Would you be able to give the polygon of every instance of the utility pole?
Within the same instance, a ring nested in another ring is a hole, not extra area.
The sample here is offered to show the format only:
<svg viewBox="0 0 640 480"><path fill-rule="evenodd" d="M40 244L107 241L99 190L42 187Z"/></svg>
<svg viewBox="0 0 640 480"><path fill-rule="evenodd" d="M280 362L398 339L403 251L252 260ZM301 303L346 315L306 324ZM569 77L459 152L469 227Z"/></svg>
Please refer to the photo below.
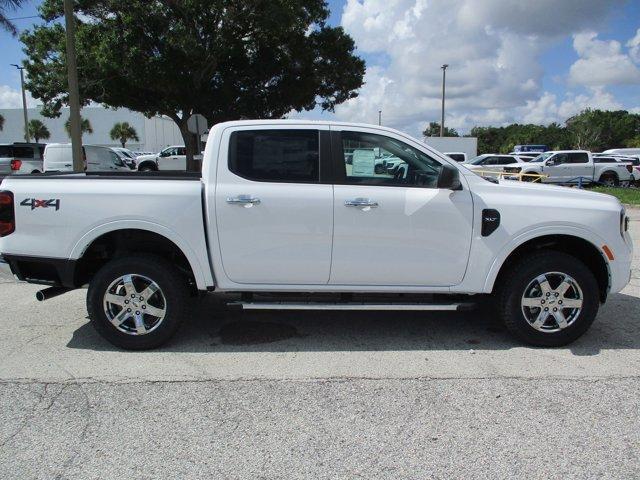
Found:
<svg viewBox="0 0 640 480"><path fill-rule="evenodd" d="M380 110L378 111L379 115L379 123L378 123L381 127L381 117L382 111Z"/></svg>
<svg viewBox="0 0 640 480"><path fill-rule="evenodd" d="M443 70L442 85L442 97L441 118L440 133L440 137L444 137L445 127L444 121L445 119L445 86L446 74L446 70L449 65L445 64L440 68Z"/></svg>
<svg viewBox="0 0 640 480"><path fill-rule="evenodd" d="M28 118L26 100L26 96L24 82L24 67L14 64L10 64L16 67L20 71L21 87L23 108L24 124L24 131L25 129L24 137L26 142L30 142L30 137L28 129Z"/></svg>
<svg viewBox="0 0 640 480"><path fill-rule="evenodd" d="M66 33L66 56L68 76L69 103L70 109L70 133L72 146L73 168L74 172L83 172L85 167L83 161L81 128L80 121L80 106L76 56L75 45L75 19L73 11L73 0L64 0L65 27Z"/></svg>

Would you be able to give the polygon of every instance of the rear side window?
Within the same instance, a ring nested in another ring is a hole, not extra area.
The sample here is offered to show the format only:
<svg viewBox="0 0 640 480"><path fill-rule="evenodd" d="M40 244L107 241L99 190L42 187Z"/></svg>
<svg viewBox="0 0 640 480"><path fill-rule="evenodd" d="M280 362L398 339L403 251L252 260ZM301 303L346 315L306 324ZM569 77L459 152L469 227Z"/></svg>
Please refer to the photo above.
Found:
<svg viewBox="0 0 640 480"><path fill-rule="evenodd" d="M5 158L13 157L13 147L9 145L0 145L0 157Z"/></svg>
<svg viewBox="0 0 640 480"><path fill-rule="evenodd" d="M604 157L594 157L594 163L617 163L617 162L614 158Z"/></svg>
<svg viewBox="0 0 640 480"><path fill-rule="evenodd" d="M319 130L251 130L233 132L230 137L229 156L229 169L235 174L248 179L258 181L283 182L295 182L306 183L319 181Z"/></svg>
<svg viewBox="0 0 640 480"><path fill-rule="evenodd" d="M588 163L589 159L588 154L585 152L576 152L572 153L567 154L569 158L568 162L571 163Z"/></svg>
<svg viewBox="0 0 640 480"><path fill-rule="evenodd" d="M22 146L15 146L14 145L13 150L14 157L25 159L23 158L32 159L34 158L34 147Z"/></svg>

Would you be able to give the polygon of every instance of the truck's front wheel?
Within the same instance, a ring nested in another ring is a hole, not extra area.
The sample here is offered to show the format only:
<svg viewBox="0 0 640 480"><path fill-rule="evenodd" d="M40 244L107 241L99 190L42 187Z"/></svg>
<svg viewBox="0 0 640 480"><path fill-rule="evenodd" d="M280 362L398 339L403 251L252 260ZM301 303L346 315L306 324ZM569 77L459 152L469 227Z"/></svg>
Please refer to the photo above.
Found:
<svg viewBox="0 0 640 480"><path fill-rule="evenodd" d="M154 348L163 344L171 338L178 328L184 316L188 300L188 289L183 277L172 265L161 258L153 255L136 254L113 260L100 269L90 283L87 296L87 307L92 324L101 335L112 344L125 349L141 350Z"/></svg>
<svg viewBox="0 0 640 480"><path fill-rule="evenodd" d="M574 341L587 331L597 315L599 304L599 290L594 275L581 261L569 255L553 251L542 251L514 263L505 276L500 279L501 283L498 293L499 308L507 329L518 338L532 345L552 347L565 345Z"/></svg>

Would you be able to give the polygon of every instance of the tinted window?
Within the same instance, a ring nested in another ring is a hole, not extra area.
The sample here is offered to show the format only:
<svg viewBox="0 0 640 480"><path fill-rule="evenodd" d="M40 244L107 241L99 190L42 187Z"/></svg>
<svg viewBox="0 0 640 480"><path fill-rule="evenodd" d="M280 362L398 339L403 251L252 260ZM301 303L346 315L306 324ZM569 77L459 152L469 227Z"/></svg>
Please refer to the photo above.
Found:
<svg viewBox="0 0 640 480"><path fill-rule="evenodd" d="M186 154L186 147L179 147L177 150L177 155L185 156Z"/></svg>
<svg viewBox="0 0 640 480"><path fill-rule="evenodd" d="M493 157L493 162L490 164L497 165L504 165L508 164L517 163L517 161L512 157L501 156L499 157Z"/></svg>
<svg viewBox="0 0 640 480"><path fill-rule="evenodd" d="M614 158L606 157L594 157L594 163L617 163L617 162Z"/></svg>
<svg viewBox="0 0 640 480"><path fill-rule="evenodd" d="M29 158L33 159L34 157L34 148L32 147L14 146L13 149L13 156L17 158Z"/></svg>
<svg viewBox="0 0 640 480"><path fill-rule="evenodd" d="M585 152L576 152L574 153L568 153L569 163L588 163L589 159L588 154Z"/></svg>
<svg viewBox="0 0 640 480"><path fill-rule="evenodd" d="M342 131L342 139L346 184L363 184L376 185L436 187L439 174L442 168L441 164L424 153L402 142L386 136L369 133Z"/></svg>
<svg viewBox="0 0 640 480"><path fill-rule="evenodd" d="M279 182L319 182L319 132L315 130L253 130L251 131L239 131L231 133L229 156L229 169L238 175L251 180Z"/></svg>
<svg viewBox="0 0 640 480"><path fill-rule="evenodd" d="M454 160L458 162L462 162L465 160L465 156L462 154L456 154L452 153L447 155Z"/></svg>
<svg viewBox="0 0 640 480"><path fill-rule="evenodd" d="M12 146L4 145L0 145L0 157L13 157L13 148Z"/></svg>

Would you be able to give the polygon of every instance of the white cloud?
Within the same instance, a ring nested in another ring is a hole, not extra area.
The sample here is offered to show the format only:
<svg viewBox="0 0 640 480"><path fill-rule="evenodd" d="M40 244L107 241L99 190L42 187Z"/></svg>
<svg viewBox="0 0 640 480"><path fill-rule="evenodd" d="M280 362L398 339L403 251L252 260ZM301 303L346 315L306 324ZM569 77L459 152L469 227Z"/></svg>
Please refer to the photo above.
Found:
<svg viewBox="0 0 640 480"><path fill-rule="evenodd" d="M561 122L587 108L610 110L616 110L624 108L612 95L601 87L593 87L588 89L588 93L577 95L569 94L559 102L557 96L548 92L544 92L539 99L527 102L526 106L522 107L519 111L523 123L547 124L553 122Z"/></svg>
<svg viewBox="0 0 640 480"><path fill-rule="evenodd" d="M631 56L622 51L622 45L617 41L608 41L598 40L596 32L575 33L573 44L575 50L580 58L570 67L569 79L572 84L578 85L597 86L621 84L632 84L640 82L640 70L633 62ZM632 39L629 43L633 44L637 39Z"/></svg>
<svg viewBox="0 0 640 480"><path fill-rule="evenodd" d="M638 29L635 36L627 42L626 46L629 48L629 55L636 63L640 63L640 27Z"/></svg>
<svg viewBox="0 0 640 480"><path fill-rule="evenodd" d="M22 108L22 98L20 90L14 89L7 85L0 85L0 108ZM37 105L37 102L31 96L29 92L26 92L27 107L33 107Z"/></svg>
<svg viewBox="0 0 640 480"><path fill-rule="evenodd" d="M604 104L608 94L603 90L594 90L580 96L559 99L542 91L543 72L540 55L561 39L573 33L598 28L615 7L624 4L623 0L538 0L531 2L516 0L347 0L342 17L342 26L353 36L360 51L367 53L384 53L385 65L369 65L360 95L336 107L336 116L341 119L375 123L378 110L383 110L383 123L416 134L430 121L439 120L442 71L439 66L447 62L447 125L464 129L476 124L522 122L524 118L554 118L562 112L571 111L577 105L592 101ZM602 47L591 43L599 41L594 37L584 47L589 52ZM535 107L537 114L528 112Z"/></svg>

